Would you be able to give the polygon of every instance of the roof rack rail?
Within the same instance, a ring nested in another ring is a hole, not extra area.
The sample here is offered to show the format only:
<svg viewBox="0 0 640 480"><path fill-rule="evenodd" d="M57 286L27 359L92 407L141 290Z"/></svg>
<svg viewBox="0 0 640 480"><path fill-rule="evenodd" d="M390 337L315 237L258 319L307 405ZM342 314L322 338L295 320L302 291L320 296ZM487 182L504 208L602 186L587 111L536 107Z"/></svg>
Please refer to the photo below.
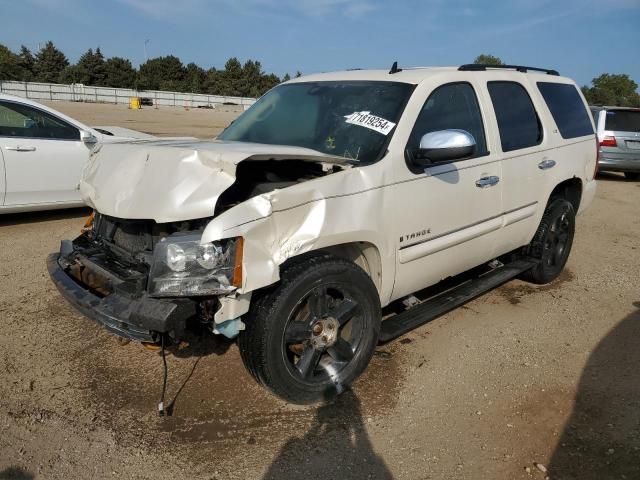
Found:
<svg viewBox="0 0 640 480"><path fill-rule="evenodd" d="M481 64L464 64L457 69L460 71L486 71L488 68L493 69L514 69L520 72L525 73L529 71L537 71L546 73L546 74L558 76L559 72L556 70L533 67L524 66L518 65L503 65Z"/></svg>

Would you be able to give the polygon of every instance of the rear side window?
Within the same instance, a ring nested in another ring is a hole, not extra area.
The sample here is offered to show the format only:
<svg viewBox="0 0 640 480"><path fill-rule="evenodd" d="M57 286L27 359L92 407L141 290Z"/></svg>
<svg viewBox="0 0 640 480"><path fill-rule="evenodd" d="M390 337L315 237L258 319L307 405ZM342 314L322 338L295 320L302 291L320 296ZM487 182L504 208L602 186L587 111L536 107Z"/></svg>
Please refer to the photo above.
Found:
<svg viewBox="0 0 640 480"><path fill-rule="evenodd" d="M574 85L545 82L538 82L537 85L555 121L561 135L565 139L569 139L593 134L593 128L589 118L589 115L577 90Z"/></svg>
<svg viewBox="0 0 640 480"><path fill-rule="evenodd" d="M498 81L488 82L488 89L494 108L498 124L502 148L505 152L526 148L540 144L542 140L542 130L539 119L529 95L522 85L516 82Z"/></svg>
<svg viewBox="0 0 640 480"><path fill-rule="evenodd" d="M640 132L640 110L637 111L633 110L608 110L606 113L605 130L625 132Z"/></svg>

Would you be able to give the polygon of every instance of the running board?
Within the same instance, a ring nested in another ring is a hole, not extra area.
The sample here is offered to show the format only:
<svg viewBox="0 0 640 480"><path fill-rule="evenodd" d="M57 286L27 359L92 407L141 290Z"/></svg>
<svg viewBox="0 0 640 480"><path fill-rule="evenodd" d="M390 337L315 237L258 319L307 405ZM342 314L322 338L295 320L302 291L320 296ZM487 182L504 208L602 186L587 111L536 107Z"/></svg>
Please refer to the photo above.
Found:
<svg viewBox="0 0 640 480"><path fill-rule="evenodd" d="M482 294L499 286L535 266L537 261L531 260L518 260L499 267L436 295L417 305L382 322L379 339L379 343L386 343L450 311L464 304Z"/></svg>

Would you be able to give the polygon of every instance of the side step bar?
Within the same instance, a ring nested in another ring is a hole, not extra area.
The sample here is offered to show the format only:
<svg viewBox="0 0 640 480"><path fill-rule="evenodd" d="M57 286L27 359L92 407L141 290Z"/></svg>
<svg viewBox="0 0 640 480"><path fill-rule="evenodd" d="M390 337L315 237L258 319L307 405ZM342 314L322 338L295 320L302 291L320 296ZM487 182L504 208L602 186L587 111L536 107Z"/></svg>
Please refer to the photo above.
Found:
<svg viewBox="0 0 640 480"><path fill-rule="evenodd" d="M486 273L436 295L417 305L382 322L379 343L386 343L464 304L482 294L503 284L536 265L536 260L518 260L494 269Z"/></svg>

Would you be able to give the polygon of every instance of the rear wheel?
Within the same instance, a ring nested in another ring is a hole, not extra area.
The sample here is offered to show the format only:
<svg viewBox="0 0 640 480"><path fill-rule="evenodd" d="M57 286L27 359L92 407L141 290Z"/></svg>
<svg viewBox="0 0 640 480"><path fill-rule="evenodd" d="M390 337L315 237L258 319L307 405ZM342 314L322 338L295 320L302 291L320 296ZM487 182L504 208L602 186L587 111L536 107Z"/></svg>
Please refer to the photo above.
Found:
<svg viewBox="0 0 640 480"><path fill-rule="evenodd" d="M239 342L240 352L246 367L255 378L277 395L292 403L307 404L330 398L352 383L366 367L373 353L379 334L381 313L378 292L368 275L360 268L351 262L326 255L318 255L297 263L283 271L280 282L276 288L255 297L246 322L246 330L240 333Z"/></svg>
<svg viewBox="0 0 640 480"><path fill-rule="evenodd" d="M640 172L624 172L625 177L629 180L639 180L640 178Z"/></svg>
<svg viewBox="0 0 640 480"><path fill-rule="evenodd" d="M575 212L572 204L564 198L557 198L551 200L546 209L540 224L532 241L526 249L527 255L540 261L536 266L522 275L523 279L538 284L547 284L559 276L567 261L571 250L575 229Z"/></svg>

